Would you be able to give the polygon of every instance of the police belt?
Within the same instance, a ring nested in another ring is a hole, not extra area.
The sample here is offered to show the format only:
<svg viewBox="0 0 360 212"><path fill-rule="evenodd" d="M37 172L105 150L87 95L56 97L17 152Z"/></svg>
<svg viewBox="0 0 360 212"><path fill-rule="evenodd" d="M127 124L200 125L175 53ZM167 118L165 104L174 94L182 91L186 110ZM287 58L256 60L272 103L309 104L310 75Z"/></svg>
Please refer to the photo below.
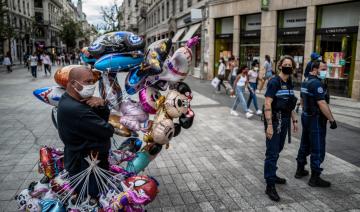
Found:
<svg viewBox="0 0 360 212"><path fill-rule="evenodd" d="M288 125L288 143L291 143L291 124L290 119L291 119L291 113L279 111L273 111L272 114L272 118L273 122L277 122L278 123L277 128L272 130L277 130L277 133L280 133L281 131L282 119L283 117L287 117L289 119L288 122L290 122L289 124Z"/></svg>

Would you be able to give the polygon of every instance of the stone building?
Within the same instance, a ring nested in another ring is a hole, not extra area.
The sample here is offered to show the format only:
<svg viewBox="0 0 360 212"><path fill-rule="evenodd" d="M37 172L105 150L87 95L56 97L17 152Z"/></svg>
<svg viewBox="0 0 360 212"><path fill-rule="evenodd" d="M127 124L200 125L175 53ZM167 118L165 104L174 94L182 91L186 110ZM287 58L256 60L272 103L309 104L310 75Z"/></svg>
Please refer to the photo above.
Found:
<svg viewBox="0 0 360 212"><path fill-rule="evenodd" d="M15 37L9 40L0 41L0 57L4 56L8 52L10 52L13 60L13 62L18 62L23 60L23 52L30 51L32 50L32 34L31 36L32 21L31 16L32 18L34 14L33 5L33 0L5 0L6 7L4 8L7 12L6 17L3 17L5 22L9 23L13 27L14 31Z"/></svg>
<svg viewBox="0 0 360 212"><path fill-rule="evenodd" d="M209 2L209 11L208 26L209 50L204 52L206 65L208 63L207 78L211 79L217 75L218 59L223 56L226 60L232 55L239 58L242 65L250 65L252 61L256 59L263 63L265 55L269 55L272 59L276 63L282 55L292 55L297 63L295 81L297 88L303 79L303 71L310 58L310 54L314 51L318 52L328 64L328 71L327 80L331 95L349 97L360 100L360 36L359 32L360 12L360 1L340 0L315 0L309 1L289 0L285 1L279 0L264 0L260 1L246 0L235 1L231 0L214 0Z"/></svg>

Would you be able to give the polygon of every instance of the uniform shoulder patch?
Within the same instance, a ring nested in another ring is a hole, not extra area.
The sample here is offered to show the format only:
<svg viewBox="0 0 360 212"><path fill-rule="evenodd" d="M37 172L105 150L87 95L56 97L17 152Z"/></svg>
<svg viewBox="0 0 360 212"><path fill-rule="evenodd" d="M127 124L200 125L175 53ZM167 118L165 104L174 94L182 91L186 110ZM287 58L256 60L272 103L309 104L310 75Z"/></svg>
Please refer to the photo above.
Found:
<svg viewBox="0 0 360 212"><path fill-rule="evenodd" d="M322 87L318 87L317 92L321 94L324 92L323 88Z"/></svg>

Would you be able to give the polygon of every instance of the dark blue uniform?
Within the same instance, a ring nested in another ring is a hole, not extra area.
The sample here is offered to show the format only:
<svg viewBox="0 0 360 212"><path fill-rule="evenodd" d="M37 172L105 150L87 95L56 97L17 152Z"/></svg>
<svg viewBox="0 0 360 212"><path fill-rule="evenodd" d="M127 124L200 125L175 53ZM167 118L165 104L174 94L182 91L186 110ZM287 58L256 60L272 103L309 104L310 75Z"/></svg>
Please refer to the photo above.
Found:
<svg viewBox="0 0 360 212"><path fill-rule="evenodd" d="M271 107L272 109L272 117L273 135L271 139L266 138L266 155L264 170L264 177L268 185L274 185L276 179L277 161L279 157L279 154L283 149L287 133L290 132L291 122L290 124L292 110L295 108L296 102L296 97L294 96L293 85L289 79L287 82L282 81L279 76L275 76L269 80L266 92L264 97L271 97L273 100ZM265 129L267 128L267 124L265 122Z"/></svg>
<svg viewBox="0 0 360 212"><path fill-rule="evenodd" d="M310 159L311 163L310 164L311 170L316 173L320 174L322 170L320 166L324 160L325 154L325 145L326 127L327 119L321 112L317 102L321 100L326 100L328 104L329 100L326 87L323 85L321 81L317 76L310 75L302 84L301 89L301 97L303 100L303 112L301 116L302 126L302 131L301 142L297 158L298 166L301 167L305 166L307 163L306 157L311 154Z"/></svg>

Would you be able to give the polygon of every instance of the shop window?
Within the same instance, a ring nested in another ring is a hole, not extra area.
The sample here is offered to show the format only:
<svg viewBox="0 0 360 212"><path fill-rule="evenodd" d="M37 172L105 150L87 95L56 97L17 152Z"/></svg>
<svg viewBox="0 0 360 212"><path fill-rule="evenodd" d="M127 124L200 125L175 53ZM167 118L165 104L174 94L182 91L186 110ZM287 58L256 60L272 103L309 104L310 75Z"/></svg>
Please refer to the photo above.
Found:
<svg viewBox="0 0 360 212"><path fill-rule="evenodd" d="M43 8L42 1L43 0L34 0L34 7L37 8Z"/></svg>
<svg viewBox="0 0 360 212"><path fill-rule="evenodd" d="M185 1L181 0L179 2L179 11L182 12L183 10L184 2Z"/></svg>
<svg viewBox="0 0 360 212"><path fill-rule="evenodd" d="M261 14L253 14L249 15L241 16L240 33L240 65L246 65L250 68L252 63L256 59L259 63L260 61L260 46L261 24Z"/></svg>
<svg viewBox="0 0 360 212"><path fill-rule="evenodd" d="M176 0L172 0L172 15L175 16L176 12Z"/></svg>

